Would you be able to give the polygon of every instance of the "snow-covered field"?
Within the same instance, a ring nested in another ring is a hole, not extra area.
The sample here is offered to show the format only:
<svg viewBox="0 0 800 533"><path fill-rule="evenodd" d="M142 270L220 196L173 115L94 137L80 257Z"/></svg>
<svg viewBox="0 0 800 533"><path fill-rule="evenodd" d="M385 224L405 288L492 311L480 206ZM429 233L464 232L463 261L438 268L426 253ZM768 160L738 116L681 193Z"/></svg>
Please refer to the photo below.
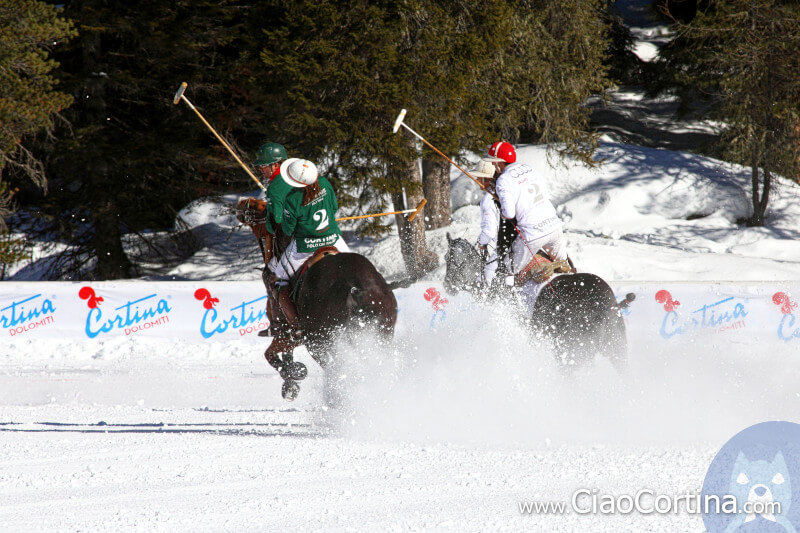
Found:
<svg viewBox="0 0 800 533"><path fill-rule="evenodd" d="M475 305L467 295L452 296L447 320L431 330L430 315L419 306L404 303L404 292L399 290L400 314L395 343L378 347L368 339L339 349L348 359L349 406L337 411L324 408L322 372L302 352L311 372L296 403L281 400L279 376L262 360L263 347L241 342L195 344L126 338L92 342L4 340L0 350L0 520L3 530L200 530L703 531L702 518L695 514L530 514L519 511L523 502L569 502L577 489L598 489L601 494L633 494L642 489L670 496L698 492L715 451L737 431L762 420L796 420L800 401L800 343L788 343L782 352L701 340L680 344L641 340L631 347L630 370L622 376L602 361L567 377L554 366L551 355L531 348L511 309ZM610 280L777 281L800 279L799 186L781 181L772 198L767 227L746 229L735 222L748 214L748 170L688 154L607 143L599 150L606 163L596 170L558 163L537 146L520 149L518 157L547 175L578 269L594 272ZM218 201L208 201L185 211L187 220L205 240L205 248L158 279L199 280L258 280L258 251L251 236L239 228ZM468 180L453 173L454 222L449 229L428 232L429 244L442 256L448 232L474 241L478 233L477 192ZM350 242L392 280L404 275L395 235L376 242ZM419 284L434 285L444 277L441 268Z"/></svg>

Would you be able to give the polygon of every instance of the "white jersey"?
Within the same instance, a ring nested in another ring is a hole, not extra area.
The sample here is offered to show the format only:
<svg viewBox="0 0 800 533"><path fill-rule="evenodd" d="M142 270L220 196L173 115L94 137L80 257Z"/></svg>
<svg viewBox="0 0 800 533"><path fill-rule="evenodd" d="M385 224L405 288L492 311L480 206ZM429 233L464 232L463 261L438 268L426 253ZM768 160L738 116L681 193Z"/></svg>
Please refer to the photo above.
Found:
<svg viewBox="0 0 800 533"><path fill-rule="evenodd" d="M496 248L500 219L500 211L492 195L487 191L480 202L481 216L481 232L478 238L479 245L489 245L490 248L494 249Z"/></svg>
<svg viewBox="0 0 800 533"><path fill-rule="evenodd" d="M531 241L553 232L561 230L562 224L549 198L549 194L544 180L527 165L520 163L514 163L507 165L497 181L496 189L501 205L501 213L506 219L516 218L518 227L526 241Z"/></svg>

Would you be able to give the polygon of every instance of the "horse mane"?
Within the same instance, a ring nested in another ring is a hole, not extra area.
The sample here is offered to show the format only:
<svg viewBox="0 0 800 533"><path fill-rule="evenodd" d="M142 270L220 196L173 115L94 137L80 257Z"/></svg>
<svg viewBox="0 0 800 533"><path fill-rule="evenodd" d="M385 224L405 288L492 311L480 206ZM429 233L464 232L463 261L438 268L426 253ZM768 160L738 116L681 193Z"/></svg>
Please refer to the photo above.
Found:
<svg viewBox="0 0 800 533"><path fill-rule="evenodd" d="M479 254L475 248L470 242L463 238L457 238L452 240L450 244L452 248L457 248L463 253L470 255L474 255L479 256Z"/></svg>
<svg viewBox="0 0 800 533"><path fill-rule="evenodd" d="M482 267L482 262L481 255L471 243L465 239L461 238L451 239L448 233L448 249L446 260L445 287L449 291L448 285L455 290L459 288L465 289L471 287L477 283L477 278Z"/></svg>

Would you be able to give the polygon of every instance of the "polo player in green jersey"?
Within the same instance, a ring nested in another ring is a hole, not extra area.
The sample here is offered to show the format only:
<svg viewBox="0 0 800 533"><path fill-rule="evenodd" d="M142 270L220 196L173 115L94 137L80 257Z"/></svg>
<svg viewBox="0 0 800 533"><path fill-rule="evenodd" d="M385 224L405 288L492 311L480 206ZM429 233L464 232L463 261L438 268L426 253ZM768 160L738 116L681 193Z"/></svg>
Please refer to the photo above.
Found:
<svg viewBox="0 0 800 533"><path fill-rule="evenodd" d="M294 158L286 160L281 166L280 178L293 189L286 197L281 218L281 226L284 233L292 237L290 244L279 259L273 258L269 266L274 276L274 285L277 290L277 298L278 306L288 324L291 337L300 338L303 333L299 331L296 308L287 289L289 280L318 249L332 246L343 252L350 251L335 220L338 203L333 189L328 179L318 176L317 166L311 161Z"/></svg>
<svg viewBox="0 0 800 533"><path fill-rule="evenodd" d="M286 195L293 190L283 179L276 179L280 172L281 165L288 159L286 149L280 144L273 142L267 142L259 147L254 165L259 171L267 182L266 199L260 200L250 197L240 198L237 207L237 219L249 226L260 241L264 240L262 250L264 254L265 264L272 260L275 226L281 224L284 207ZM249 216L244 216L246 211L250 211Z"/></svg>

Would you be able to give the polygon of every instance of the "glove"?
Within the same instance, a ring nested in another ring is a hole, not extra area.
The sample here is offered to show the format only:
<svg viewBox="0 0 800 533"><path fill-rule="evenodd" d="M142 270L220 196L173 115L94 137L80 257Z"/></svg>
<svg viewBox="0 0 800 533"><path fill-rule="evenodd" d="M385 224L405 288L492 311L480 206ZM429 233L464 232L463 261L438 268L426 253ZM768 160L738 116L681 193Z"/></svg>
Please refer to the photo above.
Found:
<svg viewBox="0 0 800 533"><path fill-rule="evenodd" d="M247 197L239 199L236 208L236 217L239 222L252 226L265 223L266 219L266 210L268 205L266 201Z"/></svg>

